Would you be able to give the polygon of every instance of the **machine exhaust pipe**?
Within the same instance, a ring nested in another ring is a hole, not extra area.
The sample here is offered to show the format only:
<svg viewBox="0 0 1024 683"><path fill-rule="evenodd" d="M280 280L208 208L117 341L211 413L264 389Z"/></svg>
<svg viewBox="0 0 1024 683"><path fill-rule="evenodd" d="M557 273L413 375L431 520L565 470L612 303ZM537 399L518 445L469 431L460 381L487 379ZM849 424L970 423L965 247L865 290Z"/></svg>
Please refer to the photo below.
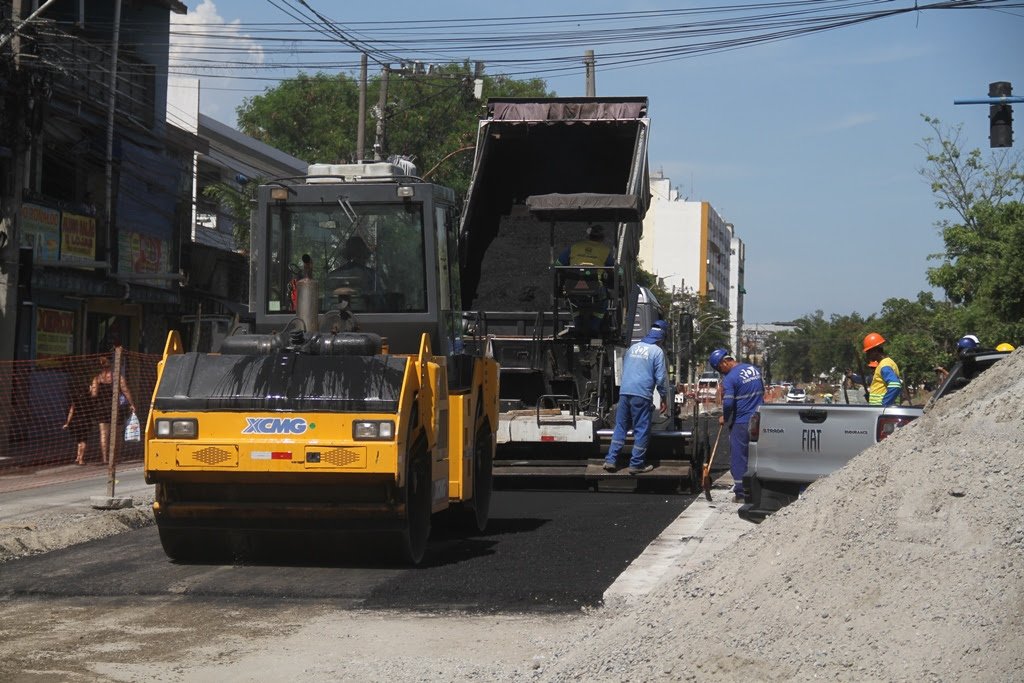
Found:
<svg viewBox="0 0 1024 683"><path fill-rule="evenodd" d="M318 312L319 308L319 295L318 284L313 278L305 277L297 282L297 307L296 315L303 321L306 334L312 334L319 330Z"/></svg>

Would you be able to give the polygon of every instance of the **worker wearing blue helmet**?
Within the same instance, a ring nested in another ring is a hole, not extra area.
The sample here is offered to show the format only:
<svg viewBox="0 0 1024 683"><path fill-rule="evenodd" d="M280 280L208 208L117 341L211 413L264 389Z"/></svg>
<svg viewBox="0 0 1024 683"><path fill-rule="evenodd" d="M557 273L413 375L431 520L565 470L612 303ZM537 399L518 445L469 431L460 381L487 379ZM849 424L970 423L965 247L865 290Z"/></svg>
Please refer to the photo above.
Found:
<svg viewBox="0 0 1024 683"><path fill-rule="evenodd" d="M629 430L633 429L634 439L629 465L629 474L644 474L655 468L645 460L650 434L654 392L657 391L661 398L659 410L663 413L667 411L667 382L666 361L663 348L666 333L659 326L653 326L644 338L631 345L624 355L620 394L616 412L616 420L610 446L603 467L606 472L615 472L618 468L617 457L623 448Z"/></svg>
<svg viewBox="0 0 1024 683"><path fill-rule="evenodd" d="M722 402L723 412L719 420L720 425L730 427L730 468L734 483L735 502L744 502L743 477L747 468L749 444L748 422L763 401L765 390L760 370L755 365L737 362L728 350L719 347L710 354L709 363L712 368L723 374L722 389Z"/></svg>
<svg viewBox="0 0 1024 683"><path fill-rule="evenodd" d="M977 336L969 333L958 340L957 345L958 352L962 354L965 353L974 352L978 350L980 346L980 342Z"/></svg>

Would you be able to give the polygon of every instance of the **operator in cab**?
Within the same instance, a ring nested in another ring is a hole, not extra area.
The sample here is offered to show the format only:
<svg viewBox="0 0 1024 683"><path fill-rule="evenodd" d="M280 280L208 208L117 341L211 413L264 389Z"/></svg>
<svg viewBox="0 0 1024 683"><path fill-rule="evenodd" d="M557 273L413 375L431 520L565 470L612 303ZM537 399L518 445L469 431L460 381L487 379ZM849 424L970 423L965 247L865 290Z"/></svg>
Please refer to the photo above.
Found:
<svg viewBox="0 0 1024 683"><path fill-rule="evenodd" d="M371 266L371 252L364 239L359 234L354 234L345 241L342 254L345 260L339 267L334 269L328 274L327 285L329 293L341 289L351 289L353 310L371 311L379 310L379 304L383 297L376 269Z"/></svg>
<svg viewBox="0 0 1024 683"><path fill-rule="evenodd" d="M604 243L604 228L599 224L592 224L587 230L586 239L578 241L563 250L557 260L557 264L562 266L601 267L610 267L614 265L611 247ZM608 305L608 297L606 288L608 284L606 274L602 272L594 276L600 286L598 292L592 300L582 304L574 320L577 335L582 336L586 334L599 335L602 328ZM567 296L572 299L571 293L567 291Z"/></svg>

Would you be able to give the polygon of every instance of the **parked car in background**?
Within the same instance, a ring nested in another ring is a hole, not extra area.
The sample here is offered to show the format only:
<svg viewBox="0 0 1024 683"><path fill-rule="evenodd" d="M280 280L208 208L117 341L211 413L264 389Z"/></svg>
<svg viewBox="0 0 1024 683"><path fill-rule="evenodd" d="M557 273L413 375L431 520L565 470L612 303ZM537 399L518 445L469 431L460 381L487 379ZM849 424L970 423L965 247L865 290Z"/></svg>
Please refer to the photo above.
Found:
<svg viewBox="0 0 1024 683"><path fill-rule="evenodd" d="M808 398L805 389L795 386L791 386L787 392L786 397L786 403L806 403Z"/></svg>
<svg viewBox="0 0 1024 683"><path fill-rule="evenodd" d="M717 401L719 388L719 374L716 372L703 372L698 380L698 387L696 396L697 400L704 401Z"/></svg>

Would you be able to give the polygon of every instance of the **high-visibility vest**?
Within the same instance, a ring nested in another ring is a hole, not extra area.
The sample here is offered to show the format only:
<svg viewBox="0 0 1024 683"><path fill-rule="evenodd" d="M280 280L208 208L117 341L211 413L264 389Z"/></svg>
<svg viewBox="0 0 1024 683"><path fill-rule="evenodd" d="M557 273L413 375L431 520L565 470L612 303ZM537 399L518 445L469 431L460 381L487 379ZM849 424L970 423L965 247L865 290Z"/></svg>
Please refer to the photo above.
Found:
<svg viewBox="0 0 1024 683"><path fill-rule="evenodd" d="M879 363L876 369L870 385L869 394L869 405L882 405L887 392L891 390L900 390L902 387L902 377L898 367L894 361L889 357L885 357ZM887 382L883 376L883 367L888 367L893 371L896 377L896 381ZM896 397L897 402L899 394L897 392Z"/></svg>
<svg viewBox="0 0 1024 683"><path fill-rule="evenodd" d="M610 247L601 242L589 240L585 240L574 243L570 248L569 261L568 265L575 266L605 266L611 251Z"/></svg>

